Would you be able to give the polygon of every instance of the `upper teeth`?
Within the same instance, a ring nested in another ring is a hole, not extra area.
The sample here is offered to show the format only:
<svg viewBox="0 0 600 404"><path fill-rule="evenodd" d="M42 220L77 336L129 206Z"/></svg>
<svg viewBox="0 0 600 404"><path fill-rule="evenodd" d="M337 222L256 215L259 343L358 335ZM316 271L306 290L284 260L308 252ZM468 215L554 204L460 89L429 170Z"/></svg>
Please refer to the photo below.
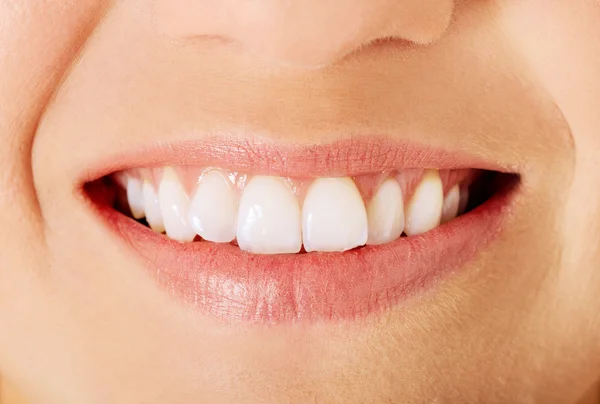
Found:
<svg viewBox="0 0 600 404"><path fill-rule="evenodd" d="M248 183L241 198L238 214L237 227L237 242L242 249L255 253L267 254L286 253L298 253L302 247L301 224L301 216L300 209L295 196L280 177L256 176Z"/></svg>
<svg viewBox="0 0 600 404"><path fill-rule="evenodd" d="M136 219L142 219L145 215L144 200L143 196L142 181L137 178L131 177L127 177L126 183L127 197L128 203L132 213L132 216Z"/></svg>
<svg viewBox="0 0 600 404"><path fill-rule="evenodd" d="M373 245L386 243L397 239L403 232L405 225L403 196L401 187L398 182L391 178L383 182L374 195L367 208L369 227L369 233L367 243Z"/></svg>
<svg viewBox="0 0 600 404"><path fill-rule="evenodd" d="M149 180L143 180L142 195L144 199L144 208L146 219L151 228L157 232L163 232L165 229L157 193ZM128 200L131 199L136 198L136 195L132 194L128 187Z"/></svg>
<svg viewBox="0 0 600 404"><path fill-rule="evenodd" d="M166 234L172 239L180 241L190 241L194 239L195 233L188 218L190 209L190 204L189 199L175 171L171 168L166 168L159 186L158 196Z"/></svg>
<svg viewBox="0 0 600 404"><path fill-rule="evenodd" d="M237 195L231 184L220 172L215 170L206 174L199 183L197 189L190 206L189 218L193 228L199 236L208 241L217 242L230 242L234 240L236 236L236 216L238 208L238 200Z"/></svg>
<svg viewBox="0 0 600 404"><path fill-rule="evenodd" d="M298 253L304 245L305 251L344 251L367 244L376 245L395 241L403 232L410 237L426 232L452 219L462 212L466 193L456 184L444 196L442 179L436 170L428 170L424 172L405 206L403 190L399 182L391 176L379 185L366 205L353 178L316 178L308 187L298 191L285 178L269 176L256 176L250 179L241 192L230 179L218 170L210 170L199 177L194 193L188 193L174 168L164 168L157 191L152 180L125 174L124 184L132 216L137 219L144 217L155 232L166 232L168 237L181 242L191 241L198 235L205 240L215 242L231 242L236 240L241 249L258 254Z"/></svg>
<svg viewBox="0 0 600 404"><path fill-rule="evenodd" d="M440 224L444 197L443 192L443 184L437 171L429 170L424 173L423 177L415 190L412 198L405 209L406 221L404 231L408 236L417 235L428 231L436 227Z"/></svg>
<svg viewBox="0 0 600 404"><path fill-rule="evenodd" d="M442 209L441 223L445 223L455 218L459 212L460 196L460 190L458 184L453 186L444 199L444 203Z"/></svg>
<svg viewBox="0 0 600 404"><path fill-rule="evenodd" d="M368 228L366 210L361 196L353 180L347 178L318 178L311 184L305 199L302 211L302 229L304 246L306 251L344 251L366 244Z"/></svg>

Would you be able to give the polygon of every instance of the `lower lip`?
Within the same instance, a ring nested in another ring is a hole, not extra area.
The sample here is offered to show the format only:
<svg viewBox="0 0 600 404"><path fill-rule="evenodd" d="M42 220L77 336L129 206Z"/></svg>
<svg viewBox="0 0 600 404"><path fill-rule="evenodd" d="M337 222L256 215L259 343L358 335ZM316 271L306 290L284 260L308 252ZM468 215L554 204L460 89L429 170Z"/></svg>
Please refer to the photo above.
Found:
<svg viewBox="0 0 600 404"><path fill-rule="evenodd" d="M457 270L474 257L502 232L503 224L511 211L516 187L507 187L471 212L420 236L404 237L386 245L365 247L341 253L316 253L281 255L255 255L247 253L232 245L201 242L182 244L157 233L116 211L107 202L95 205L108 223L142 258L149 275L165 290L173 294L176 299L192 306L201 312L229 322L272 324L288 322L334 321L362 317L374 312L384 311L412 296L429 289L444 276Z"/></svg>

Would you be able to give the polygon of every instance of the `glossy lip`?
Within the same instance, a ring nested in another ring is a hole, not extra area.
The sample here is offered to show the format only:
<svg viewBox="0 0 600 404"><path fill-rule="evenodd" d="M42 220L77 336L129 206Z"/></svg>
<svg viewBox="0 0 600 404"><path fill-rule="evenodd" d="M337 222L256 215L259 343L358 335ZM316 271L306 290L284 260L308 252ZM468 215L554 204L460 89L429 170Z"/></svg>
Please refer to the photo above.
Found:
<svg viewBox="0 0 600 404"><path fill-rule="evenodd" d="M430 148L420 148L397 142L381 141L371 138L366 142L348 141L335 144L286 149L254 144L224 141L196 143L194 148L188 144L172 145L137 154L120 156L88 173L86 190L98 212L118 235L139 254L149 275L177 299L193 306L202 312L224 320L269 324L285 322L352 319L389 308L404 299L431 286L444 275L461 267L500 234L508 214L512 209L517 187L506 187L495 193L493 197L469 213L420 236L404 237L385 245L364 247L342 253L316 253L281 255L256 255L245 252L232 245L205 242L179 243L153 231L113 209L109 187L100 181L90 182L121 169L167 163L172 165L181 164L216 165L233 169L243 168L282 175L329 175L383 171L388 168L430 167L441 168L481 168L504 172L509 170L471 158L458 158L447 152L437 153Z"/></svg>

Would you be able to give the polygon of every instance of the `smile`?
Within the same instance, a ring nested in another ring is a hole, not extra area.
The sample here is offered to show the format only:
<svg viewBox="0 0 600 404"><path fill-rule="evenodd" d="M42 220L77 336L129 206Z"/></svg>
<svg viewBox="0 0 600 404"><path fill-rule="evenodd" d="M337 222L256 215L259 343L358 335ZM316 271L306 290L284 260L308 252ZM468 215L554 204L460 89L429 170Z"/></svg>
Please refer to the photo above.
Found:
<svg viewBox="0 0 600 404"><path fill-rule="evenodd" d="M404 299L435 284L443 275L458 269L475 256L500 233L511 207L520 178L503 167L442 151L392 142L385 139L361 139L329 145L307 146L239 145L218 139L218 149L206 142L200 145L176 145L160 152L120 157L99 168L97 175L85 184L86 193L107 224L136 252L153 278L176 298L218 318L255 323L348 319L387 309Z"/></svg>

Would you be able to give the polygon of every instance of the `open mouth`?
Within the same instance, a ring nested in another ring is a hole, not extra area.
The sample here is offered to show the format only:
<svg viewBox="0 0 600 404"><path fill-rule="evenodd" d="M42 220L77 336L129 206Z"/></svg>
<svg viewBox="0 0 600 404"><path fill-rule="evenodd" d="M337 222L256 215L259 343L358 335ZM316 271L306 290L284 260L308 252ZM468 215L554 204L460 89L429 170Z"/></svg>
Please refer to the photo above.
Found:
<svg viewBox="0 0 600 404"><path fill-rule="evenodd" d="M391 307L404 298L431 285L444 274L460 268L499 234L520 177L502 168L462 158L448 159L447 153L433 152L413 147L386 145L388 158L374 162L375 150L365 151L365 144L354 142L346 148L333 145L291 152L276 149L277 161L263 148L249 157L247 150L231 149L231 156L214 158L215 150L186 164L176 150L158 163L155 158L124 160L103 170L101 175L85 183L85 190L110 226L140 254L146 267L159 283L184 301L220 318L263 323L305 320L326 320L352 318ZM359 154L368 161L354 162Z"/></svg>

